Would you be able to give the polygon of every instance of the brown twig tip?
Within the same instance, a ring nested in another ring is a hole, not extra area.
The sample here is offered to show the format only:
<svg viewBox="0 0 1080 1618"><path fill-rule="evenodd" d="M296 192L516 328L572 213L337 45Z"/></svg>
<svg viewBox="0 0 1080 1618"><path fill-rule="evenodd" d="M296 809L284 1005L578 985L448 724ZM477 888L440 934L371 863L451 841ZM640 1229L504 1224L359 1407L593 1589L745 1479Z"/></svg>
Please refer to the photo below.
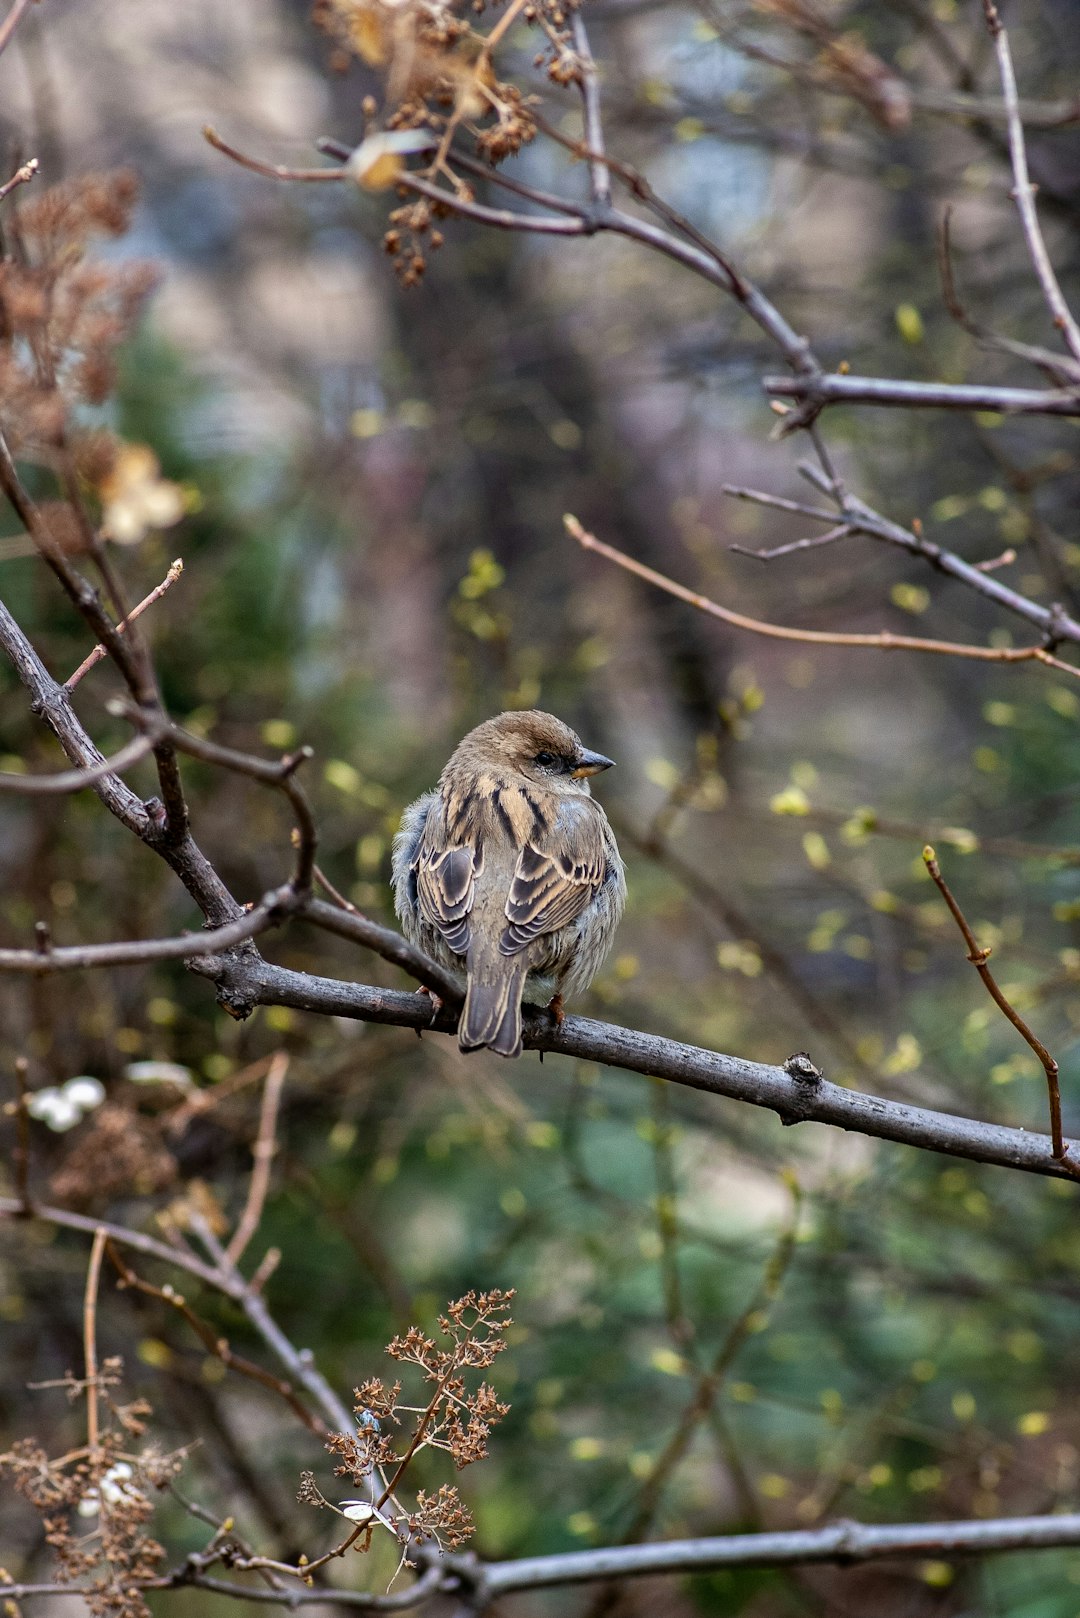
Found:
<svg viewBox="0 0 1080 1618"><path fill-rule="evenodd" d="M181 575L184 569L183 559L177 558L170 566L164 579L145 597L115 626L117 635L123 634L130 624L166 593ZM99 642L64 684L67 691L72 690L89 670L106 657L107 653L105 646Z"/></svg>
<svg viewBox="0 0 1080 1618"><path fill-rule="evenodd" d="M38 158L32 158L20 166L10 178L0 186L0 201L4 200L8 195L20 186L33 180L40 170L40 164Z"/></svg>
<svg viewBox="0 0 1080 1618"><path fill-rule="evenodd" d="M924 845L923 858L929 873L942 895L965 941L968 959L975 967L992 999L1037 1057L1043 1068L1047 1084L1053 1157L1075 1177L1080 1178L1080 1169L1069 1157L1063 1134L1058 1063L1016 1010L995 980L986 963L991 952L990 947L979 945L964 914L942 875L932 846Z"/></svg>

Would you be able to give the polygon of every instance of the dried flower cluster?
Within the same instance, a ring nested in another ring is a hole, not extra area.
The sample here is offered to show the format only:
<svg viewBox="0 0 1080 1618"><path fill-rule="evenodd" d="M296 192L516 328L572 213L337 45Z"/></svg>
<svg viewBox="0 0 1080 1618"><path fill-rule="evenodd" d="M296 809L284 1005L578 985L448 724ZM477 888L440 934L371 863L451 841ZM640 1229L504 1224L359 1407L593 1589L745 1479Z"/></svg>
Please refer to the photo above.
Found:
<svg viewBox="0 0 1080 1618"><path fill-rule="evenodd" d="M139 190L134 174L124 170L87 175L53 186L22 205L6 208L0 260L0 425L15 456L39 463L56 476L63 498L42 500L38 508L42 537L70 555L89 549L94 528L82 505L85 490L95 491L105 512L108 536L125 543L177 520L182 513L182 492L156 477L156 463L148 467L145 447L124 445L109 432L79 425L78 406L103 404L116 386L116 351L127 336L158 276L154 267L144 262L102 262L90 254L94 239L119 236L128 229ZM133 477L141 504L133 516ZM134 473L130 456L141 452L142 456Z"/></svg>
<svg viewBox="0 0 1080 1618"><path fill-rule="evenodd" d="M388 1385L378 1378L368 1379L355 1390L356 1432L332 1435L325 1447L339 1459L334 1473L367 1490L371 1501L346 1502L345 1515L369 1527L361 1548L367 1549L376 1521L391 1529L406 1547L428 1538L451 1550L467 1541L475 1527L454 1485L442 1484L433 1494L417 1489L415 1509L405 1509L397 1495L405 1473L423 1448L446 1451L459 1469L485 1457L491 1429L510 1409L498 1399L492 1386L483 1380L470 1392L468 1373L486 1370L504 1348L513 1291L494 1290L480 1293L471 1291L449 1305L437 1324L450 1346L442 1347L415 1326L391 1341L386 1351L391 1358L418 1369L433 1388L426 1404L402 1404L400 1380ZM310 1473L304 1473L298 1495L300 1502L328 1506ZM409 1437L395 1431L407 1424L412 1428Z"/></svg>
<svg viewBox="0 0 1080 1618"><path fill-rule="evenodd" d="M46 450L61 443L73 404L81 400L96 404L107 398L115 383L115 354L157 277L147 264L104 264L86 256L94 237L116 237L126 232L137 196L136 178L127 170L109 174L84 176L52 187L5 216L11 250L0 261L0 397L6 429L22 448Z"/></svg>
<svg viewBox="0 0 1080 1618"><path fill-rule="evenodd" d="M434 156L416 172L433 182L444 180L458 199L473 200L472 187L454 170L452 141L460 129L472 139L476 154L494 166L518 152L537 134L532 100L516 84L498 79L493 60L495 46L518 17L544 35L544 44L535 61L553 81L563 86L581 78L581 63L573 48L569 22L578 0L508 0L507 5L490 7L481 0L318 0L314 19L335 40L335 61L343 68L353 56L384 77L382 108L371 98L364 103L368 129L350 164L350 173L366 189L390 189L404 167L407 154L422 150ZM442 244L441 233L431 228L439 204L412 203L393 212L384 244L404 285L415 285L426 270L426 253ZM491 22L486 32L476 20L486 13Z"/></svg>
<svg viewBox="0 0 1080 1618"><path fill-rule="evenodd" d="M117 1196L157 1194L171 1185L177 1177L177 1160L162 1142L160 1124L119 1103L108 1102L98 1108L89 1123L75 1137L72 1147L50 1181L54 1199L62 1205L83 1209L106 1207Z"/></svg>
<svg viewBox="0 0 1080 1618"><path fill-rule="evenodd" d="M140 1453L131 1453L130 1444L145 1434L150 1407L142 1400L120 1405L108 1397L108 1390L118 1383L122 1368L119 1358L104 1361L96 1386L105 1397L113 1422L92 1448L83 1447L53 1460L33 1437L21 1441L0 1456L0 1471L9 1474L16 1492L41 1514L46 1540L55 1554L55 1577L60 1584L79 1583L80 1591L94 1618L150 1618L144 1587L157 1576L166 1551L146 1530L154 1509L152 1492L163 1488L179 1469L179 1459L149 1446ZM83 1397L87 1385L69 1374L64 1383L70 1398Z"/></svg>

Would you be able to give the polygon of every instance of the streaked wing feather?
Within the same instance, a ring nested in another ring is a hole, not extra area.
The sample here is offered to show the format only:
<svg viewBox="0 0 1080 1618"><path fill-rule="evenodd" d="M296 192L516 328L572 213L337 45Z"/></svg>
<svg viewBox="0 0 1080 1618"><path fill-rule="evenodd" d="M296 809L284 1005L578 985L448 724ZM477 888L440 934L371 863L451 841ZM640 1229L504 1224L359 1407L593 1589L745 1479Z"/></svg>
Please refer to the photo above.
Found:
<svg viewBox="0 0 1080 1618"><path fill-rule="evenodd" d="M418 852L415 865L418 903L422 915L443 937L455 954L464 955L468 948L470 933L468 918L473 906L475 894L475 880L479 867L473 850L465 845L443 849L428 847L426 836Z"/></svg>
<svg viewBox="0 0 1080 1618"><path fill-rule="evenodd" d="M545 853L529 843L524 847L518 861L505 909L509 924L499 941L502 954L513 955L541 935L553 933L576 920L597 894L606 876L606 856L599 828L587 822L575 829L576 858L564 853Z"/></svg>

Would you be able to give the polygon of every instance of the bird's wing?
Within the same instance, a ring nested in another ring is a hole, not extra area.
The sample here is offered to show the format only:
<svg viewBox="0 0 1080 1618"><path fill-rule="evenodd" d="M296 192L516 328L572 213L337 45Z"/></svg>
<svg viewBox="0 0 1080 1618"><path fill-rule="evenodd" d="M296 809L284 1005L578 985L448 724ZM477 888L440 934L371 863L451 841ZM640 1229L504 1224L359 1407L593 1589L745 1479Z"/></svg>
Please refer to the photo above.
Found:
<svg viewBox="0 0 1080 1618"><path fill-rule="evenodd" d="M595 897L607 877L608 861L601 823L594 813L575 814L568 824L557 823L545 837L527 842L520 854L505 907L508 924L499 942L502 954L513 955L543 934L553 933L575 921Z"/></svg>
<svg viewBox="0 0 1080 1618"><path fill-rule="evenodd" d="M482 857L476 848L465 845L444 846L430 815L414 859L418 907L424 919L440 933L454 954L465 956L470 938L469 916L475 900L475 881L482 868Z"/></svg>

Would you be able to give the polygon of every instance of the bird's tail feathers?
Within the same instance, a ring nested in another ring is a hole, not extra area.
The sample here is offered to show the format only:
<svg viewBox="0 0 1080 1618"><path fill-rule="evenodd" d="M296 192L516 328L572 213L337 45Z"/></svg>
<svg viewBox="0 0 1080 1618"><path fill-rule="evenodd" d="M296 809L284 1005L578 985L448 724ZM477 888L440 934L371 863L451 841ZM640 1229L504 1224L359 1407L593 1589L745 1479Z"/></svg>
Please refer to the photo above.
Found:
<svg viewBox="0 0 1080 1618"><path fill-rule="evenodd" d="M468 986L458 1032L459 1046L463 1051L486 1047L504 1057L517 1057L522 1051L521 1001L528 968L526 961L500 956L493 962L475 958L471 948L467 958Z"/></svg>

